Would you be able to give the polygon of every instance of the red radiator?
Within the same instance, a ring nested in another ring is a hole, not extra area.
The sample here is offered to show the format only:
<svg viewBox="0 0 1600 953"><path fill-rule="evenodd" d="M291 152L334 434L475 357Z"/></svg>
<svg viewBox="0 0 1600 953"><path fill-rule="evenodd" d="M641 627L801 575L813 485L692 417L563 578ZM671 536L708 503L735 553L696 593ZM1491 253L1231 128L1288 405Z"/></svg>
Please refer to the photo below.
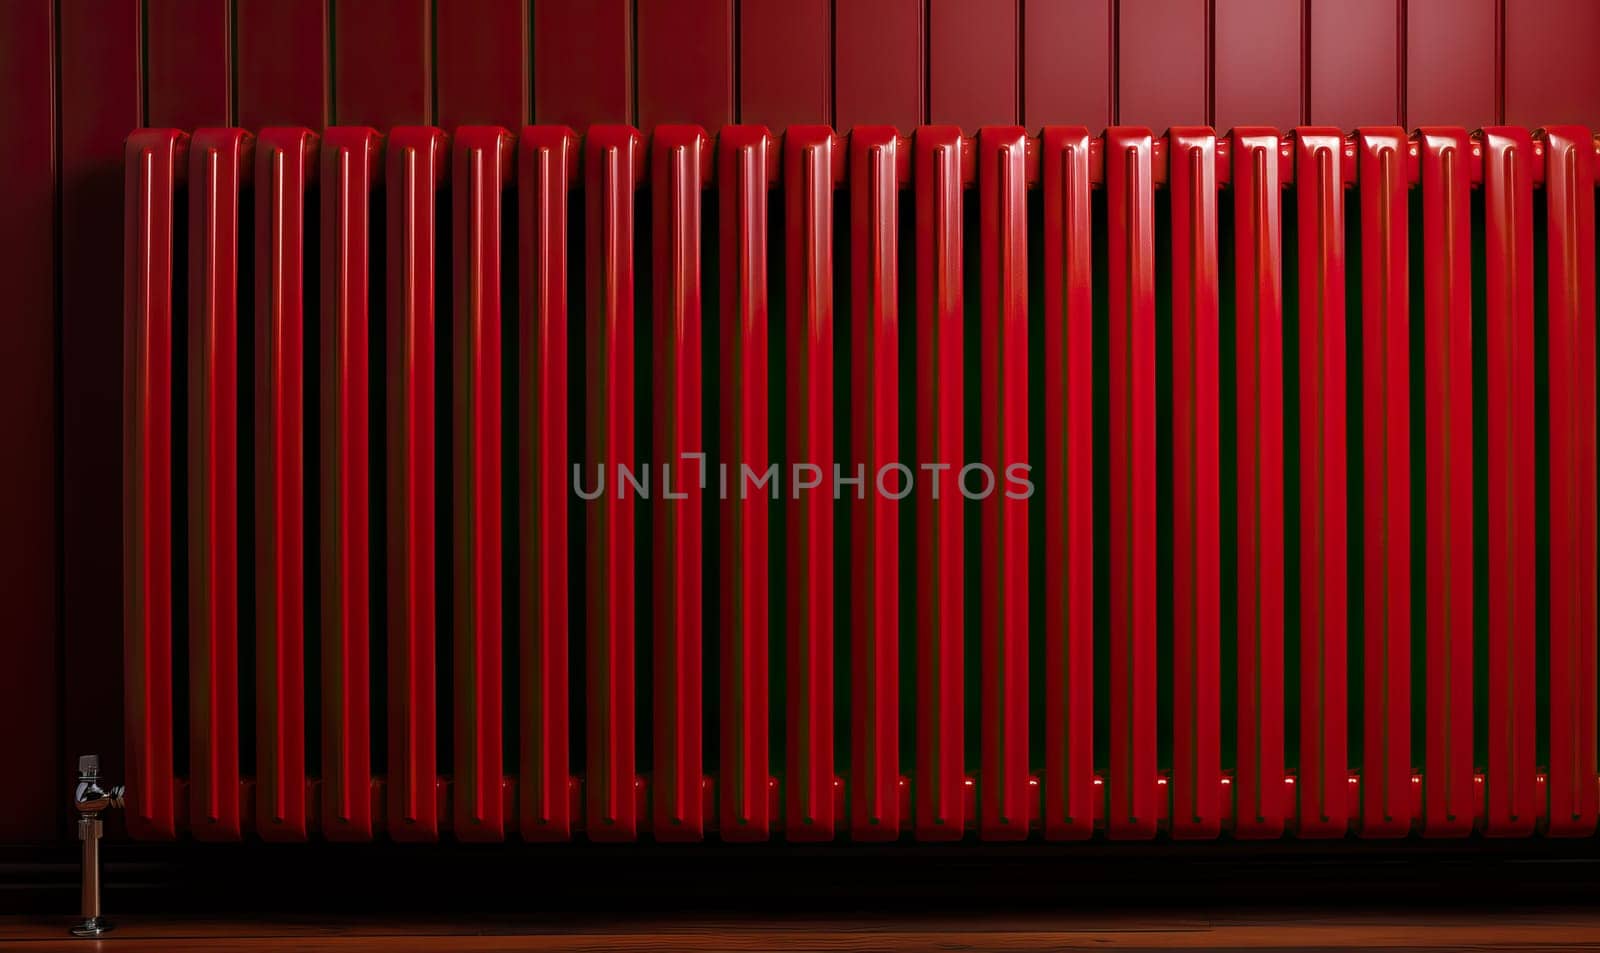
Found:
<svg viewBox="0 0 1600 953"><path fill-rule="evenodd" d="M923 127L787 128L524 127L138 130L126 143L124 616L129 829L137 838L397 840L850 840L1247 838L1593 836L1600 818L1597 760L1595 190L1600 144L1585 128L1362 128L1109 130Z"/></svg>

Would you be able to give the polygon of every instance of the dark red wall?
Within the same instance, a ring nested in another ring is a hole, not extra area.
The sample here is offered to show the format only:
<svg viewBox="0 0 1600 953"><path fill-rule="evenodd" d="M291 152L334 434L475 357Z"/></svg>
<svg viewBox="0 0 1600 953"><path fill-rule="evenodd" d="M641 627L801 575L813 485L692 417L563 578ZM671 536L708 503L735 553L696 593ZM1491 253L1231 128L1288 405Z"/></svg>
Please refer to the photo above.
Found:
<svg viewBox="0 0 1600 953"><path fill-rule="evenodd" d="M0 573L0 843L65 836L62 806L73 755L98 750L113 775L121 774L121 165L123 137L136 126L502 123L767 123L895 124L905 131L920 123L1141 125L1328 124L1600 124L1600 0L193 0L190 0L6 0L0 7L0 119L6 157L0 212L7 234L0 270L6 305L0 327Z"/></svg>

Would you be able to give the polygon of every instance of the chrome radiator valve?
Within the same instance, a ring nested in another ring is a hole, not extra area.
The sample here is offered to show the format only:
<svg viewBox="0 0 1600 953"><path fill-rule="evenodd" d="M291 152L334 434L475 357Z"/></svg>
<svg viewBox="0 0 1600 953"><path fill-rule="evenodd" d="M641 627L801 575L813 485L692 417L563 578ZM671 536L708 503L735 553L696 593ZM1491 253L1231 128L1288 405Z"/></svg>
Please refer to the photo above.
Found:
<svg viewBox="0 0 1600 953"><path fill-rule="evenodd" d="M99 779L99 760L97 755L87 755L79 757L79 775L72 804L78 815L78 835L83 844L81 882L81 921L70 930L75 936L86 937L100 936L112 928L101 914L99 844L103 827L101 813L109 809L123 807L124 788L119 784L104 788Z"/></svg>

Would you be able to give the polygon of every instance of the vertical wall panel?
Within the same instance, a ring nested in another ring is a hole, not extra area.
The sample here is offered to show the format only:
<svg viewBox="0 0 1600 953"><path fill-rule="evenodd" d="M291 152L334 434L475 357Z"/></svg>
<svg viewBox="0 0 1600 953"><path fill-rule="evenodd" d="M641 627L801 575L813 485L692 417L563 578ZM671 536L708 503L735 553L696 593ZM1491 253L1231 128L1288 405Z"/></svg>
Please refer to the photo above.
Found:
<svg viewBox="0 0 1600 953"><path fill-rule="evenodd" d="M328 6L325 0L235 0L235 38L237 45L237 124L253 130L268 126L304 126L318 131L328 120Z"/></svg>
<svg viewBox="0 0 1600 953"><path fill-rule="evenodd" d="M1359 125L1403 123L1400 110L1399 0L1311 0L1309 114L1304 121L1348 131Z"/></svg>
<svg viewBox="0 0 1600 953"><path fill-rule="evenodd" d="M187 128L232 125L232 3L228 0L145 0L144 11L146 88L148 95L146 123L151 126L173 126Z"/></svg>
<svg viewBox="0 0 1600 953"><path fill-rule="evenodd" d="M718 137L721 284L718 314L721 349L721 447L730 468L739 467L740 490L736 500L721 501L722 571L720 606L720 827L723 840L762 841L770 836L769 765L769 537L770 499L777 486L764 490L744 484L744 466L753 474L763 474L769 465L768 205L775 141L762 126L738 126L724 130Z"/></svg>
<svg viewBox="0 0 1600 953"><path fill-rule="evenodd" d="M519 297L517 406L519 506L520 739L519 830L524 840L566 840L571 833L569 710L569 559L570 435L568 431L568 285L570 192L577 154L578 138L566 127L524 127L518 143Z"/></svg>
<svg viewBox="0 0 1600 953"><path fill-rule="evenodd" d="M1485 291L1487 532L1488 698L1488 742L1486 832L1489 836L1527 836L1536 824L1536 687L1535 628L1537 617L1535 451L1534 325L1533 148L1526 128L1490 126L1474 138L1483 147L1485 224Z"/></svg>
<svg viewBox="0 0 1600 953"><path fill-rule="evenodd" d="M1083 839L1092 835L1094 819L1094 611L1095 585L1093 396L1094 392L1093 233L1089 155L1091 138L1087 127L1046 127L1043 132L1044 274L1045 317L1043 346L1050 373L1045 375L1043 488L1045 516L1044 550L1046 669L1046 752L1043 823L1046 838Z"/></svg>
<svg viewBox="0 0 1600 953"><path fill-rule="evenodd" d="M787 461L794 478L786 520L788 538L785 637L786 644L785 833L789 841L832 840L835 820L834 783L834 525L829 466L835 460L833 334L835 141L828 127L808 126L794 128L784 137L783 168L786 237L786 287Z"/></svg>
<svg viewBox="0 0 1600 953"><path fill-rule="evenodd" d="M1452 125L1474 128L1498 122L1496 78L1497 34L1498 27L1497 0L1406 0L1406 123L1409 129L1426 125Z"/></svg>
<svg viewBox="0 0 1600 953"><path fill-rule="evenodd" d="M1206 0L1125 0L1120 4L1117 124L1145 126L1160 132L1175 124L1207 124L1208 70Z"/></svg>
<svg viewBox="0 0 1600 953"><path fill-rule="evenodd" d="M651 177L653 231L651 361L653 432L652 449L663 468L661 500L652 513L651 540L653 708L652 830L659 841L694 841L703 837L702 758L702 495L696 458L707 450L702 435L702 377L701 200L707 134L697 126L672 125L659 128L652 136Z"/></svg>
<svg viewBox="0 0 1600 953"><path fill-rule="evenodd" d="M321 311L319 319L320 554L322 749L322 814L324 834L332 840L365 840L371 837L369 656L370 628L369 470L370 194L377 179L378 133L367 127L328 128L321 147Z"/></svg>
<svg viewBox="0 0 1600 953"><path fill-rule="evenodd" d="M1212 126L1223 132L1243 124L1289 128L1301 122L1303 87L1302 62L1302 0L1216 0L1214 7L1213 98Z"/></svg>
<svg viewBox="0 0 1600 953"><path fill-rule="evenodd" d="M646 131L663 124L694 124L713 131L734 121L733 0L635 0L637 20L636 54L638 126Z"/></svg>
<svg viewBox="0 0 1600 953"><path fill-rule="evenodd" d="M1360 831L1363 837L1399 837L1409 832L1411 817L1411 647L1412 643L1411 446L1412 425L1408 251L1407 138L1400 128L1363 127L1357 139L1357 172L1360 230L1362 419L1346 421L1363 446L1362 486L1364 543L1361 555L1363 598L1364 723ZM1427 471L1431 496L1444 488L1444 475ZM1443 409L1426 405L1439 421Z"/></svg>
<svg viewBox="0 0 1600 953"><path fill-rule="evenodd" d="M1106 171L1108 267L1109 462L1109 652L1110 738L1107 827L1113 838L1148 839L1156 833L1156 451L1155 242L1151 136L1148 129L1119 126L1106 130Z"/></svg>
<svg viewBox="0 0 1600 953"><path fill-rule="evenodd" d="M1348 813L1346 704L1347 696L1346 363L1345 228L1341 154L1344 144L1337 128L1303 127L1296 130L1295 149L1299 297L1298 304L1300 579L1300 720L1297 833L1303 837L1336 837L1345 834Z"/></svg>
<svg viewBox="0 0 1600 953"><path fill-rule="evenodd" d="M739 75L736 79L739 123L763 125L780 134L790 124L828 124L832 123L833 25L830 0L739 0Z"/></svg>
<svg viewBox="0 0 1600 953"><path fill-rule="evenodd" d="M257 144L255 266L255 540L253 580L255 585L256 783L256 830L264 840L303 840L306 835L305 695L304 676L306 551L305 528L305 354L304 263L306 193L315 180L317 136L304 128L277 127L263 130Z"/></svg>
<svg viewBox="0 0 1600 953"><path fill-rule="evenodd" d="M7 187L0 195L0 216L13 237L0 264L0 286L5 287L9 307L19 318L0 325L0 405L8 409L0 421L0 445L8 448L9 459L0 486L0 594L0 603L7 607L13 635L0 650L0 723L29 728L10 732L3 757L12 765L27 764L0 793L0 841L41 841L55 837L62 804L58 761L60 739L57 604L58 500L56 338L60 326L55 291L56 218L55 5L51 0L23 0L0 8L0 115L6 116L11 141L26 145L7 154Z"/></svg>
<svg viewBox="0 0 1600 953"><path fill-rule="evenodd" d="M533 4L533 67L534 121L541 124L561 124L585 131L591 124L632 122L634 117L633 88L633 29L631 0L530 0Z"/></svg>
<svg viewBox="0 0 1600 953"><path fill-rule="evenodd" d="M928 116L931 123L958 125L970 136L981 126L1010 124L1018 121L1018 30L1019 0L930 0L928 11Z"/></svg>
<svg viewBox="0 0 1600 953"><path fill-rule="evenodd" d="M1030 131L1046 124L1081 124L1096 133L1112 123L1112 0L1023 0L1023 53L1022 122Z"/></svg>
<svg viewBox="0 0 1600 953"><path fill-rule="evenodd" d="M926 107L926 24L924 20L925 0L836 0L834 7L834 125L844 132L857 125L893 124L905 135L925 120Z"/></svg>
<svg viewBox="0 0 1600 953"><path fill-rule="evenodd" d="M435 83L436 122L449 131L461 125L492 124L516 128L530 119L532 90L529 5L534 0L455 0L434 5L435 52L437 57Z"/></svg>
<svg viewBox="0 0 1600 953"><path fill-rule="evenodd" d="M915 628L917 633L915 831L918 840L957 840L963 836L965 799L963 699L964 684L963 499L948 486L935 498L931 479L918 480L915 498L916 573ZM946 476L959 470L963 453L963 342L962 155L960 131L953 126L919 128L916 134L913 174L916 209L916 273L915 452L920 461L946 467Z"/></svg>
<svg viewBox="0 0 1600 953"><path fill-rule="evenodd" d="M399 841L427 841L437 838L436 759L436 510L435 489L436 337L435 292L436 260L436 195L446 162L444 135L434 128L411 127L394 130L387 141L385 179L387 231L386 264L386 451L388 680L386 817L389 836Z"/></svg>
<svg viewBox="0 0 1600 953"><path fill-rule="evenodd" d="M1596 38L1600 36L1600 4L1587 0L1505 0L1504 69L1504 123L1529 127L1567 122L1600 128L1600 56L1595 55Z"/></svg>
<svg viewBox="0 0 1600 953"><path fill-rule="evenodd" d="M333 0L333 33L335 40L333 63L335 99L333 121L343 125L367 125L386 131L392 126L425 123L431 120L433 87L432 66L431 3L427 0Z"/></svg>
<svg viewBox="0 0 1600 953"><path fill-rule="evenodd" d="M124 140L141 122L139 50L139 4L134 1L59 5L60 59L74 68L59 70L61 225L60 237L62 624L65 658L107 660L103 665L83 664L63 686L63 736L66 753L100 753L103 774L113 778L122 770L123 728L102 714L123 707L123 676L114 660L122 656L120 613L114 580L124 579L124 548L107 544L106 528L123 525L123 498L118 485L124 403L122 355L105 343L122 339L124 288L113 278L124 267L124 233L106 220L107 211L122 207L124 196Z"/></svg>

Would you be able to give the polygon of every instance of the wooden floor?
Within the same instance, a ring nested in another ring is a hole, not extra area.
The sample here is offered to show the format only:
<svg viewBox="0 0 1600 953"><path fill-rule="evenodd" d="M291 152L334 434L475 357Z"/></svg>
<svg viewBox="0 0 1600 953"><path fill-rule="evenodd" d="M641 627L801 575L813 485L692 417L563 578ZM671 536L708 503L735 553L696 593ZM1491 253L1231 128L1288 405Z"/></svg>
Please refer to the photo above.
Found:
<svg viewBox="0 0 1600 953"><path fill-rule="evenodd" d="M67 935L78 896L77 854L63 847L0 854L0 952L81 951L259 953L282 951L437 953L536 951L953 951L1281 949L1600 951L1600 841L1418 842L1228 842L1197 850L1173 844L1012 845L1000 852L979 845L765 846L615 849L611 844L507 850L507 845L409 845L117 844L105 869L105 904L117 929L101 940L76 940Z"/></svg>
<svg viewBox="0 0 1600 953"><path fill-rule="evenodd" d="M922 950L955 951L1279 949L1360 950L1600 950L1600 906L1590 908L1509 912L1297 911L1280 909L1242 913L991 914L806 918L666 917L565 919L561 918L346 919L305 918L228 920L127 917L102 940L78 940L66 936L66 918L0 917L0 948L25 953L108 951L207 951L237 953L285 950L337 953L378 950L400 953L536 951L813 951Z"/></svg>

